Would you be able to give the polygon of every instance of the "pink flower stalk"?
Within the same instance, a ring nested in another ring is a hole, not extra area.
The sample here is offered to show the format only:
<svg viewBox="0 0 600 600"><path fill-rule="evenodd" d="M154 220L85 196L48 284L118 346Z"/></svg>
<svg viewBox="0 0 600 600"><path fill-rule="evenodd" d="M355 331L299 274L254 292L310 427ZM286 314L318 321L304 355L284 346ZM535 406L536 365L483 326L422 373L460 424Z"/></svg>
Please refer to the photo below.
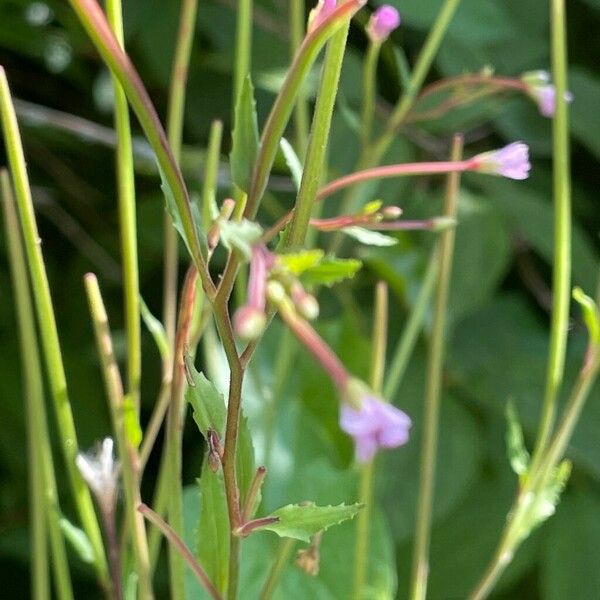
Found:
<svg viewBox="0 0 600 600"><path fill-rule="evenodd" d="M363 463L369 462L379 448L393 448L401 446L408 442L410 428L412 424L411 419L402 411L392 405L386 403L376 396L365 390L360 399L360 406L356 408L348 403L342 403L340 414L340 428L354 438L357 460Z"/></svg>
<svg viewBox="0 0 600 600"><path fill-rule="evenodd" d="M265 246L261 245L253 246L248 283L247 300L246 304L238 309L233 318L233 325L236 335L242 339L248 341L255 339L262 333L266 324L266 292L268 271L273 265L274 259Z"/></svg>
<svg viewBox="0 0 600 600"><path fill-rule="evenodd" d="M375 396L364 383L350 375L334 352L310 325L310 324L299 316L288 302L280 301L279 306L281 317L297 338L313 356L330 377L336 386L342 400L340 412L340 427L354 438L357 459L361 462L368 462L379 448L393 448L405 444L408 440L411 420L405 413ZM271 297L281 298L281 290L275 290Z"/></svg>
<svg viewBox="0 0 600 600"><path fill-rule="evenodd" d="M318 4L311 12L309 16L309 20L308 33L312 32L322 24L328 16L330 16L336 8L337 0L319 0Z"/></svg>
<svg viewBox="0 0 600 600"><path fill-rule="evenodd" d="M386 40L392 32L399 26L401 21L399 13L396 8L389 5L384 5L377 9L370 18L367 28L367 32L372 42L380 44Z"/></svg>
<svg viewBox="0 0 600 600"><path fill-rule="evenodd" d="M529 149L527 145L521 142L514 142L498 150L477 155L470 160L473 169L481 172L499 175L518 180L522 180L528 177L531 166L529 159Z"/></svg>

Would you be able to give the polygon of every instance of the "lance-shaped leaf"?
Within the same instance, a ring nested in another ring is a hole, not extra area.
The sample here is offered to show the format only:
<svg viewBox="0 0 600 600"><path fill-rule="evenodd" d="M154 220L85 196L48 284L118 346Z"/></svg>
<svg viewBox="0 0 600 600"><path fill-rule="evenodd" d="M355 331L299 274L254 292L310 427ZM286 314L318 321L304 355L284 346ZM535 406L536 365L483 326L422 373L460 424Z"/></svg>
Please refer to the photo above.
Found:
<svg viewBox="0 0 600 600"><path fill-rule="evenodd" d="M281 138L280 146L294 183L295 189L299 192L303 173L303 167L299 158L290 143L285 138Z"/></svg>
<svg viewBox="0 0 600 600"><path fill-rule="evenodd" d="M197 558L216 588L223 593L227 584L230 546L229 545L229 523L226 499L222 474L212 472L206 461L198 483L200 494L200 513L196 535Z"/></svg>
<svg viewBox="0 0 600 600"><path fill-rule="evenodd" d="M573 298L577 301L581 308L583 313L583 317L589 334L591 343L594 345L600 344L600 316L596 305L593 299L588 296L577 286L573 291Z"/></svg>
<svg viewBox="0 0 600 600"><path fill-rule="evenodd" d="M190 357L186 356L186 369L191 380L186 392L186 398L193 409L193 417L200 431L205 438L208 438L208 430L211 429L215 430L221 438L224 436L226 419L226 406L222 395L217 389L212 382L207 379L204 375L196 370Z"/></svg>
<svg viewBox="0 0 600 600"><path fill-rule="evenodd" d="M383 247L393 246L397 244L398 240L391 236L383 234L379 232L356 226L349 226L343 228L341 231L365 245Z"/></svg>
<svg viewBox="0 0 600 600"><path fill-rule="evenodd" d="M309 542L311 537L319 531L323 531L334 525L353 518L363 506L359 504L331 506L317 506L311 503L299 505L287 505L273 512L269 517L278 518L276 522L268 523L254 530L269 530L282 537L287 537Z"/></svg>
<svg viewBox="0 0 600 600"><path fill-rule="evenodd" d="M224 439L226 422L226 405L222 395L211 381L196 370L191 360L186 356L186 368L191 381L186 392L186 398L193 408L193 418L203 436L207 439L209 429L216 431L222 441ZM243 504L255 473L254 450L247 420L242 413L240 417L238 432L238 440L236 456L236 471L241 503Z"/></svg>
<svg viewBox="0 0 600 600"><path fill-rule="evenodd" d="M140 295L140 310L142 318L146 326L153 338L160 354L162 360L166 362L169 361L170 352L169 345L165 330L162 324L151 312Z"/></svg>
<svg viewBox="0 0 600 600"><path fill-rule="evenodd" d="M231 175L233 182L241 189L248 194L252 170L258 153L259 143L259 136L253 86L249 74L245 79L236 104L234 122L234 128L232 134L232 149L230 155Z"/></svg>
<svg viewBox="0 0 600 600"><path fill-rule="evenodd" d="M59 525L64 536L69 542L76 553L83 562L89 564L93 564L94 560L94 554L92 546L88 537L84 531L74 525L66 518L61 516L59 520Z"/></svg>
<svg viewBox="0 0 600 600"><path fill-rule="evenodd" d="M507 404L506 411L507 428L506 437L507 452L510 463L513 470L520 478L526 474L529 468L530 456L525 446L522 428L517 415L514 405L511 399Z"/></svg>
<svg viewBox="0 0 600 600"><path fill-rule="evenodd" d="M182 217L172 189L160 165L158 165L161 179L161 186L166 202L166 208L172 220L174 226L184 241L190 255L193 259L194 240L189 239L188 234L182 220ZM190 202L190 213L195 233L202 246L205 247L206 243L201 224L201 219L196 202Z"/></svg>
<svg viewBox="0 0 600 600"><path fill-rule="evenodd" d="M341 259L333 257L325 257L316 265L308 269L302 274L301 279L304 284L309 287L321 285L330 286L343 280L353 278L362 266L362 262L355 259Z"/></svg>

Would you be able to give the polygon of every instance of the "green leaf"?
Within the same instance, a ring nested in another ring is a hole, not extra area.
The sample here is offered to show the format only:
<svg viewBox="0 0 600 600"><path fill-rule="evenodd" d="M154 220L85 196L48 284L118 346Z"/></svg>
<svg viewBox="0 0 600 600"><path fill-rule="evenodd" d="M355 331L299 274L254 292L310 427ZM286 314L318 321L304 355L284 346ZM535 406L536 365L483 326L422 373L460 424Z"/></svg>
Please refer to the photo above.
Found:
<svg viewBox="0 0 600 600"><path fill-rule="evenodd" d="M362 262L355 259L341 259L333 257L324 257L318 264L305 270L301 277L302 282L308 286L324 285L329 287L334 284L344 280L353 278L362 266Z"/></svg>
<svg viewBox="0 0 600 600"><path fill-rule="evenodd" d="M397 239L391 236L383 234L379 232L356 226L349 226L341 229L342 232L352 237L361 243L370 246L387 247L396 245L399 241Z"/></svg>
<svg viewBox="0 0 600 600"><path fill-rule="evenodd" d="M317 249L312 250L303 250L297 253L283 254L278 256L279 261L289 270L295 275L298 276L310 269L318 265L324 257L324 251Z"/></svg>
<svg viewBox="0 0 600 600"><path fill-rule="evenodd" d="M94 552L90 541L85 532L71 523L67 518L61 516L59 523L64 536L71 545L81 560L85 563L90 564L94 564Z"/></svg>
<svg viewBox="0 0 600 600"><path fill-rule="evenodd" d="M232 250L237 250L243 257L246 261L250 260L252 253L252 246L258 242L263 233L262 228L258 224L245 219L239 221L222 221L220 224L220 240L227 249Z"/></svg>
<svg viewBox="0 0 600 600"><path fill-rule="evenodd" d="M517 475L522 476L526 474L529 466L530 456L525 446L522 428L513 402L510 399L506 407L506 417L507 423L506 440L507 450L509 461L513 470Z"/></svg>
<svg viewBox="0 0 600 600"><path fill-rule="evenodd" d="M596 305L593 299L586 295L580 288L576 287L573 291L573 298L580 304L583 314L583 316L592 344L596 345L596 344L600 343L600 316Z"/></svg>
<svg viewBox="0 0 600 600"><path fill-rule="evenodd" d="M172 220L174 226L186 245L189 254L192 256L192 246L186 235L181 218L180 212L169 184L159 164L158 168L161 180L161 186L166 202L166 208ZM195 202L190 202L190 208L197 236L199 240L204 241L204 235L202 230L200 213Z"/></svg>
<svg viewBox="0 0 600 600"><path fill-rule="evenodd" d="M215 430L222 439L225 433L226 413L226 406L222 395L212 383L201 373L196 370L191 359L186 356L186 366L188 373L191 377L193 383L187 387L186 394L186 398L193 408L193 418L203 436L207 438L209 429Z"/></svg>
<svg viewBox="0 0 600 600"><path fill-rule="evenodd" d="M281 138L280 142L280 146L292 177L296 190L299 191L301 183L303 171L302 163L291 145L285 138Z"/></svg>
<svg viewBox="0 0 600 600"><path fill-rule="evenodd" d="M170 355L169 346L165 330L162 324L150 311L144 300L140 297L140 310L142 318L147 328L151 334L159 351L160 356L163 361L167 361Z"/></svg>
<svg viewBox="0 0 600 600"><path fill-rule="evenodd" d="M221 473L213 473L205 460L204 468L198 482L200 493L200 513L196 535L197 558L211 580L220 592L224 592L227 584L230 546L229 545L229 520L223 478Z"/></svg>
<svg viewBox="0 0 600 600"><path fill-rule="evenodd" d="M249 74L245 80L236 103L233 132L232 133L232 149L230 154L231 176L234 183L242 190L248 194L249 190L251 177L259 146L259 137L254 90Z"/></svg>
<svg viewBox="0 0 600 600"><path fill-rule="evenodd" d="M256 471L253 445L247 420L242 411L240 418L238 433L238 439L236 457L236 472L240 496L240 504L244 504Z"/></svg>
<svg viewBox="0 0 600 600"><path fill-rule="evenodd" d="M269 530L282 537L288 537L308 542L313 535L332 526L353 518L358 512L362 506L358 504L349 505L341 504L337 506L317 506L311 503L300 505L287 505L273 512L270 516L279 518L277 522L266 525L255 530Z"/></svg>
<svg viewBox="0 0 600 600"><path fill-rule="evenodd" d="M143 438L143 433L140 424L137 410L130 395L128 394L123 397L123 419L125 431L128 440L134 447L138 448Z"/></svg>

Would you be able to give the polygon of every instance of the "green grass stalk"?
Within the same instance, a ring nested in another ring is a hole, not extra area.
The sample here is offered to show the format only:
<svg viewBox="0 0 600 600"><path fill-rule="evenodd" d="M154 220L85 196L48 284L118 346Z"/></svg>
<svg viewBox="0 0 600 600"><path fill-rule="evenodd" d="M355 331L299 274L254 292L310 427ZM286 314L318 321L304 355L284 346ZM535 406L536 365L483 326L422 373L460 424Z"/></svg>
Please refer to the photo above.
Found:
<svg viewBox="0 0 600 600"><path fill-rule="evenodd" d="M434 309L427 371L419 489L416 522L416 528L410 596L411 600L424 600L426 596L429 567L429 550L431 533L439 423L447 309L455 241L455 231L452 227L441 233L439 258L440 262ZM451 173L448 178L444 211L444 216L455 219L457 215L460 180L460 173ZM452 151L452 160L459 160L462 153L462 138L455 135Z"/></svg>
<svg viewBox="0 0 600 600"><path fill-rule="evenodd" d="M17 203L37 317L58 427L61 446L74 501L84 530L88 536L94 552L94 563L99 580L105 589L110 588L108 568L99 525L90 493L75 464L78 447L76 431L68 393L65 373L48 279L41 249L41 241L38 232L19 130L4 69L0 67L0 111L7 153L14 183Z"/></svg>

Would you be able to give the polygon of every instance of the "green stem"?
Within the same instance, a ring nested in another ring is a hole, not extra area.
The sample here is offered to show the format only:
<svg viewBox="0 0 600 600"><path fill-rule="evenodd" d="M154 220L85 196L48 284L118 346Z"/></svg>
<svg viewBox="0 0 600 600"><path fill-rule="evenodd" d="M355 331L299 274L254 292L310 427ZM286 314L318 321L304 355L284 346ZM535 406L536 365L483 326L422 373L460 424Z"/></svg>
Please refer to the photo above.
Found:
<svg viewBox="0 0 600 600"><path fill-rule="evenodd" d="M293 550L296 544L296 540L289 538L285 538L280 541L275 560L272 565L259 596L260 600L269 600L272 596L280 580L282 574Z"/></svg>
<svg viewBox="0 0 600 600"><path fill-rule="evenodd" d="M235 53L234 78L234 90L233 107L235 108L245 80L250 71L252 47L252 20L253 0L237 0L237 21Z"/></svg>
<svg viewBox="0 0 600 600"><path fill-rule="evenodd" d="M298 94L298 98L294 115L295 137L299 156L303 156L307 148L309 132L309 107L306 95L301 88ZM290 0L289 4L290 42L290 48L292 59L300 46L305 35L306 16L304 0Z"/></svg>
<svg viewBox="0 0 600 600"><path fill-rule="evenodd" d="M66 379L48 280L41 249L41 241L38 232L22 146L9 88L4 69L0 67L0 110L7 153L15 187L15 192L24 241L41 339L44 350L44 356L52 394L63 454L76 507L84 529L94 550L95 565L100 582L107 590L110 584L107 563L100 530L89 491L75 464L78 447L76 432L67 389Z"/></svg>
<svg viewBox="0 0 600 600"><path fill-rule="evenodd" d="M431 253L420 290L398 343L394 352L385 382L383 396L391 401L397 394L410 358L414 349L418 336L423 324L427 309L434 291L437 278L439 257L437 245Z"/></svg>
<svg viewBox="0 0 600 600"><path fill-rule="evenodd" d="M300 247L304 242L317 192L323 175L323 168L326 158L331 123L345 51L349 26L348 22L332 37L328 45L311 130L299 193L296 202L293 217L285 236L285 245L289 247Z"/></svg>
<svg viewBox="0 0 600 600"><path fill-rule="evenodd" d="M43 460L39 447L39 434L45 430L45 413L42 378L26 269L18 223L8 172L2 168L0 172L2 201L5 219L5 231L8 243L9 260L14 289L14 296L19 328L19 336L26 415L29 473L29 498L31 553L31 581L32 599L37 600L46 600L50 598L50 583L48 569L45 484Z"/></svg>
<svg viewBox="0 0 600 600"><path fill-rule="evenodd" d="M174 531L181 537L184 529L183 514L182 485L182 440L185 409L184 396L186 382L184 356L188 342L196 295L197 270L191 267L188 271L182 292L173 360L173 367L171 391L171 400L167 416L166 435L166 444L165 448L168 458L166 463L168 472L168 508L169 522ZM175 547L171 545L169 549L169 557L171 592L171 598L185 598L184 568L183 559Z"/></svg>
<svg viewBox="0 0 600 600"><path fill-rule="evenodd" d="M571 266L571 205L568 110L565 95L567 88L567 62L565 0L552 0L551 6L552 69L554 82L556 86L556 111L553 121L553 177L555 216L554 229L553 301L550 345L545 392L539 429L532 464L537 464L546 448L553 426L556 412L558 396L563 380L569 317Z"/></svg>
<svg viewBox="0 0 600 600"><path fill-rule="evenodd" d="M167 117L167 135L175 162L180 163L185 108L186 87L196 22L198 0L182 0L181 11L174 58L172 66ZM165 213L163 228L164 233L163 282L163 322L171 350L173 350L175 337L177 298L178 252L178 236L169 215ZM166 375L170 368L170 362L165 360L163 364L163 371Z"/></svg>
<svg viewBox="0 0 600 600"><path fill-rule="evenodd" d="M520 529L532 505L531 496L543 493L544 487L563 456L590 391L597 378L600 368L600 348L596 347L591 362L584 366L572 391L555 434L547 446L542 458L535 469L531 471L510 511L511 518L507 523L496 551L481 579L469 596L469 600L484 600L490 594L503 572L510 563L522 540Z"/></svg>
<svg viewBox="0 0 600 600"><path fill-rule="evenodd" d="M181 173L155 109L139 76L129 58L122 50L109 27L102 11L96 0L69 0L90 38L107 66L120 82L147 138L156 155L157 160L175 200L181 219L186 238L189 242L193 261L197 268L204 288L210 298L214 295L214 287L207 268L193 218L189 196Z"/></svg>
<svg viewBox="0 0 600 600"><path fill-rule="evenodd" d="M132 543L135 560L135 571L138 577L139 595L140 600L151 600L153 596L149 565L148 545L143 518L136 509L141 501L139 485L139 456L136 448L131 441L126 427L123 385L114 353L107 314L96 277L90 273L84 277L87 295L94 328L98 352L101 359L102 369L112 420L113 430L115 434L121 465L127 517L132 533Z"/></svg>
<svg viewBox="0 0 600 600"><path fill-rule="evenodd" d="M118 79L112 75L115 98L114 119L117 139L116 163L121 247L123 266L124 306L127 342L127 371L128 393L139 413L139 391L141 375L141 331L139 297L139 284L136 217L136 204L132 140L127 99ZM107 0L107 12L108 20L118 42L122 48L124 44L123 24L121 0Z"/></svg>
<svg viewBox="0 0 600 600"><path fill-rule="evenodd" d="M421 89L449 26L461 0L444 0L444 4L436 19L430 31L413 70L408 87L404 91L400 100L394 109L384 132L369 151L372 156L372 164L376 164L383 156L391 144L398 129L411 109Z"/></svg>
<svg viewBox="0 0 600 600"><path fill-rule="evenodd" d="M359 493L359 501L364 507L357 517L357 526L354 562L355 560L353 598L359 600L365 597L365 587L367 583L367 577L369 558L369 546L370 526L373 512L374 464L373 459L361 467ZM372 342L372 357L370 383L373 390L378 395L381 391L385 367L388 323L388 291L385 283L379 282L376 287L374 320Z"/></svg>
<svg viewBox="0 0 600 600"><path fill-rule="evenodd" d="M381 43L371 42L368 47L363 66L363 95L362 118L362 144L366 148L370 141L375 108L377 63L381 47Z"/></svg>
<svg viewBox="0 0 600 600"><path fill-rule="evenodd" d="M413 600L425 600L429 567L429 550L431 531L438 437L442 375L444 356L446 317L453 258L455 235L455 229L448 229L441 234L440 245L440 264L433 317L426 386L419 491L416 521L416 529L410 597ZM453 173L448 176L444 215L455 219L457 214L460 177L459 173ZM452 151L452 160L459 160L462 152L462 138L455 135Z"/></svg>

